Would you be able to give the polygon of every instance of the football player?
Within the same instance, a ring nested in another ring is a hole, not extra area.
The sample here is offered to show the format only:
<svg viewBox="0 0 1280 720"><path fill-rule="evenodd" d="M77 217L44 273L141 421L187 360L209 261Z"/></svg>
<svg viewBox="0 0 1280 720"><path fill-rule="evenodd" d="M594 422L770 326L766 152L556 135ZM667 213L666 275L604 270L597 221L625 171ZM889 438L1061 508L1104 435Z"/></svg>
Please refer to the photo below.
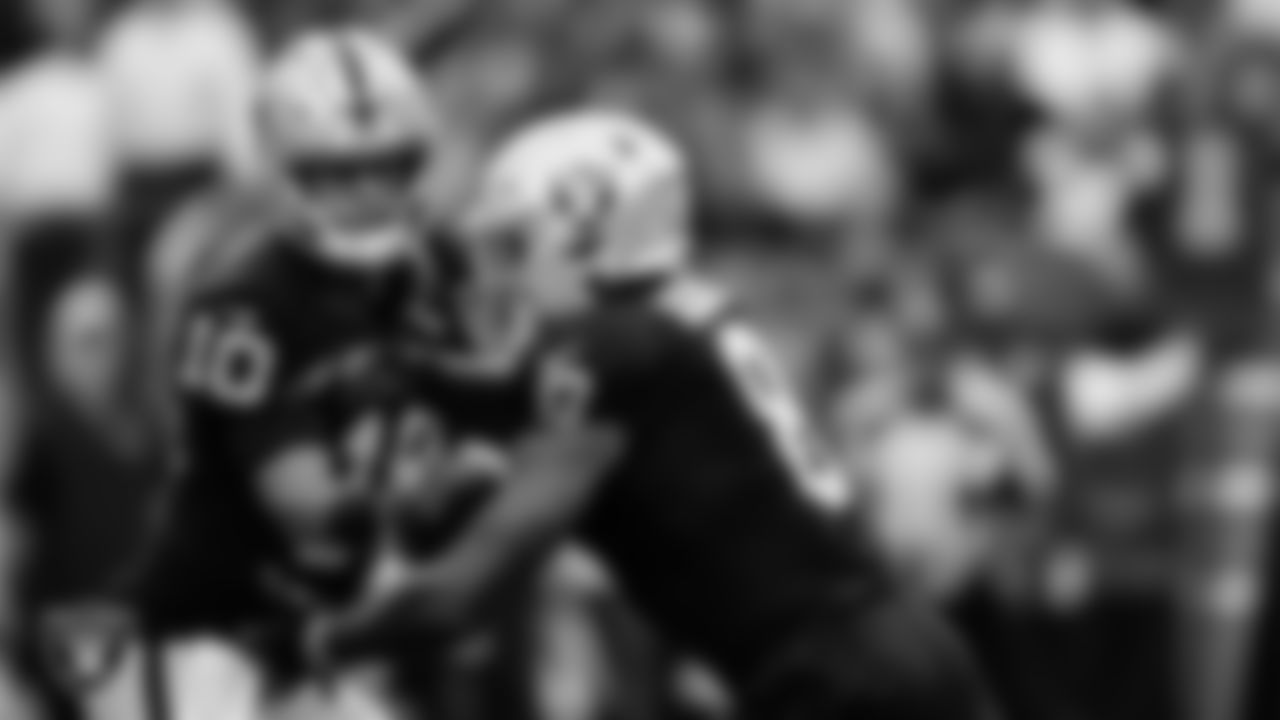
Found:
<svg viewBox="0 0 1280 720"><path fill-rule="evenodd" d="M848 517L853 489L818 448L802 411L763 341L722 296L687 271L691 251L689 178L682 156L669 140L636 118L594 109L551 119L517 136L492 159L466 232L471 253L471 305L486 299L508 323L481 335L507 338L490 367L494 378L507 374L515 386L532 376L538 401L530 404L529 432L512 441L514 476L479 513L448 552L416 567L399 590L373 599L329 630L329 651L359 653L362 644L407 627L446 634L471 626L507 585L507 578L571 531L601 558L621 587L672 643L708 661L731 687L746 718L956 720L988 717L987 697L966 653L931 613L918 607L893 585L875 552L839 519Z"/></svg>
<svg viewBox="0 0 1280 720"><path fill-rule="evenodd" d="M278 711L319 718L316 708L292 710L322 694L359 719L383 717L384 708L359 688L274 693L279 686L307 687L307 669L294 662L293 632L310 609L340 603L365 583L379 546L378 486L431 452L428 419L400 401L392 349L410 324L418 336L434 327L415 296L430 273L416 217L420 189L439 139L432 104L408 59L374 35L344 28L304 36L285 49L266 77L260 112L262 136L278 176L269 210L223 223L176 324L174 380L183 439L179 475L160 534L125 605L134 613L140 643L118 654L124 663L85 700L90 717L106 720L260 720ZM149 672L152 682L132 682Z"/></svg>

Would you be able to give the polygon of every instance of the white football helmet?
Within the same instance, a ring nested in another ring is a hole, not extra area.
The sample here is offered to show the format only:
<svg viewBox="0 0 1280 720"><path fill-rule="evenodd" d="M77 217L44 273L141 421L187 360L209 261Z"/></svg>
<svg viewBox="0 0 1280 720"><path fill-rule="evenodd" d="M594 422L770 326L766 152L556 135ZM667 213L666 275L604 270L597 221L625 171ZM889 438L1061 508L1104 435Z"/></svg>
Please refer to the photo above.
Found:
<svg viewBox="0 0 1280 720"><path fill-rule="evenodd" d="M265 76L261 106L261 129L265 146L284 179L318 229L323 246L340 258L363 263L400 255L408 244L409 231L437 142L438 124L431 99L410 60L390 43L365 30L343 29L306 34L287 46Z"/></svg>
<svg viewBox="0 0 1280 720"><path fill-rule="evenodd" d="M690 258L690 184L684 156L671 140L642 120L618 111L594 109L563 114L533 125L499 147L483 173L479 194L467 220L465 232L475 251L479 245L481 273L487 263L507 266L501 274L509 280L522 273L526 288L543 298L585 283L619 281L657 277L681 271Z"/></svg>

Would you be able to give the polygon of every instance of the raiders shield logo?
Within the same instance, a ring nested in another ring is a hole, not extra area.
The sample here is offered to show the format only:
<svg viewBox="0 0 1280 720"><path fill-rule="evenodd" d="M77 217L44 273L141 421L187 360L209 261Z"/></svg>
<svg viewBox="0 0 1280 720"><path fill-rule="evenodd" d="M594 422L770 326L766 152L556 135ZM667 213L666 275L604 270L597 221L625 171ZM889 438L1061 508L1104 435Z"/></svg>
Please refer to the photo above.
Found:
<svg viewBox="0 0 1280 720"><path fill-rule="evenodd" d="M126 615L117 609L104 606L83 606L61 609L53 612L43 619L41 645L44 663L52 678L73 692L80 693L89 691L99 686L113 674L123 658L133 633L131 625Z"/></svg>

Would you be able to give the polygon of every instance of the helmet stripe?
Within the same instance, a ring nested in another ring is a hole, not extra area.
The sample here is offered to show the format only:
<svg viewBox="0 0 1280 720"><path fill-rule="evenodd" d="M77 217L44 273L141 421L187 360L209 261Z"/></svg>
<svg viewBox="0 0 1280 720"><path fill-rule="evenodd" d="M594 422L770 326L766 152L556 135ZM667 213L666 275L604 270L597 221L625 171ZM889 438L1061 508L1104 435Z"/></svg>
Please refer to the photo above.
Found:
<svg viewBox="0 0 1280 720"><path fill-rule="evenodd" d="M346 38L336 45L338 62L345 79L350 95L352 117L360 124L370 124L378 113L367 70L360 58L356 42L351 38Z"/></svg>

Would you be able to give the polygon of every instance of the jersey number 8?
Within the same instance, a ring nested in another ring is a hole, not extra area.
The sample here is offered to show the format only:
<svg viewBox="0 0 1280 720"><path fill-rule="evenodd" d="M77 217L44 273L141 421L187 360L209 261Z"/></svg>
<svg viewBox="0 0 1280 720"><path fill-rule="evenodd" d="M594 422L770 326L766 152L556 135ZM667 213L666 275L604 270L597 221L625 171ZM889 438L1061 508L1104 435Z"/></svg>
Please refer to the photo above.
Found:
<svg viewBox="0 0 1280 720"><path fill-rule="evenodd" d="M717 347L748 407L763 425L777 452L804 494L819 507L833 511L847 506L852 489L845 475L819 445L812 428L783 371L761 338L749 328L739 324L726 324L716 333Z"/></svg>
<svg viewBox="0 0 1280 720"><path fill-rule="evenodd" d="M179 380L184 388L202 393L223 404L241 408L251 407L263 401L268 393L276 365L276 356L271 345L251 319L241 316L221 317L201 316L194 319L189 327L181 360Z"/></svg>

